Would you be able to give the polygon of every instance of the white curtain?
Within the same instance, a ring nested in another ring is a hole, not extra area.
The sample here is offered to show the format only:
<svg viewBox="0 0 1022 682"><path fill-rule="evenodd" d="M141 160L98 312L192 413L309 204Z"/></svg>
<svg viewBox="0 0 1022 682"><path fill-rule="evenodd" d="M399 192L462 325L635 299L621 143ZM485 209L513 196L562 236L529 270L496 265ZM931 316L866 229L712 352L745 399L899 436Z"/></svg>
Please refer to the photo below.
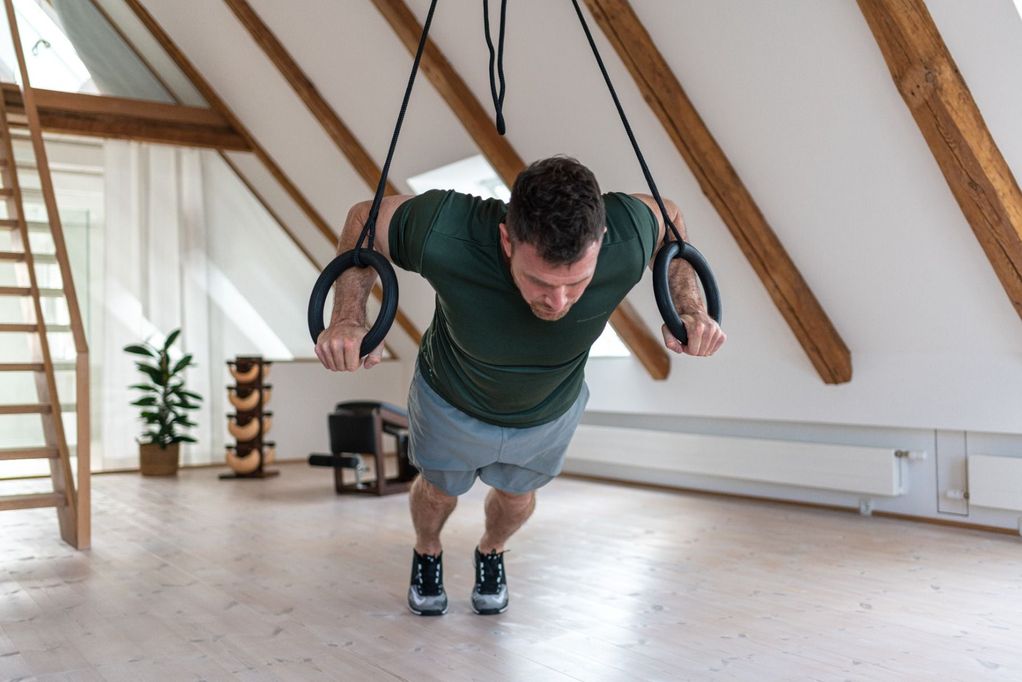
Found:
<svg viewBox="0 0 1022 682"><path fill-rule="evenodd" d="M142 432L135 408L130 406L136 392L126 388L140 380L132 357L122 351L123 346L147 339L159 344L175 327L183 330L176 349L193 355L197 366L186 373L187 387L204 397L203 406L192 418L200 425L189 433L200 442L182 447L182 464L222 462L228 436L225 417L231 410L225 388L232 382L225 361L239 355L260 355L271 361L313 356L304 318L308 295L318 273L216 152L110 140L104 144L105 224L93 250L96 255L89 279L93 313L90 328L90 347L93 359L93 421L95 470L135 467L139 458L136 438Z"/></svg>
<svg viewBox="0 0 1022 682"><path fill-rule="evenodd" d="M182 463L200 463L222 458L224 430L213 425L214 387L222 386L219 364L223 359L211 356L208 281L201 152L197 150L110 140L105 146L106 216L102 248L102 266L91 292L99 298L96 319L92 320L93 388L96 468L111 469L137 465L137 438L142 432L136 409L129 405L137 393L127 387L143 379L122 347L145 340L159 345L174 328L184 329L175 346L179 355L191 352L197 365L185 375L188 388L206 397L193 419L199 426L189 432L200 441L182 448Z"/></svg>

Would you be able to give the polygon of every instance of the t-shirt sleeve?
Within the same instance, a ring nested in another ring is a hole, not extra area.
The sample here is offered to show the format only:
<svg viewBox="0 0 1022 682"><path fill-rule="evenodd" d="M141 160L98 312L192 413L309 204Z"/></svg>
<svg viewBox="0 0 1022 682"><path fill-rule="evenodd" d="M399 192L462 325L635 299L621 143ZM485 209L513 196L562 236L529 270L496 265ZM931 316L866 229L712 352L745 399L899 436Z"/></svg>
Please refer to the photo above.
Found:
<svg viewBox="0 0 1022 682"><path fill-rule="evenodd" d="M645 257L645 263L648 264L653 258L659 233L659 222L652 209L643 201L629 195L628 199L635 205L635 211L637 215L638 233Z"/></svg>
<svg viewBox="0 0 1022 682"><path fill-rule="evenodd" d="M642 270L646 267L653 257L659 232L659 223L651 208L643 201L626 193L611 193L607 195L608 221L612 219L611 214L616 218L627 220L626 224L630 224L641 247L643 257ZM613 210L619 207L624 211Z"/></svg>
<svg viewBox="0 0 1022 682"><path fill-rule="evenodd" d="M393 215L389 228L389 249L392 262L403 269L419 273L423 271L423 257L426 243L435 225L450 192L441 190L431 190L406 201L400 205Z"/></svg>

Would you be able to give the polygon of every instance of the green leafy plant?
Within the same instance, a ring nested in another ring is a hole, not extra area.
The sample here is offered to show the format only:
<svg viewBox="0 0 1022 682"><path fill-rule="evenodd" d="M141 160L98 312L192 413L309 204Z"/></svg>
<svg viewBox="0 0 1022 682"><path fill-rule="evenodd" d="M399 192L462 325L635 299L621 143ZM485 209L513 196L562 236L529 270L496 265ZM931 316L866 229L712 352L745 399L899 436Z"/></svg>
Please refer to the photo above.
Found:
<svg viewBox="0 0 1022 682"><path fill-rule="evenodd" d="M143 396L130 404L141 409L141 419L147 427L139 441L143 444L158 444L162 450L175 443L185 442L194 443L198 441L184 433L187 429L198 425L188 419L187 413L200 407L202 398L199 394L186 390L183 371L194 365L191 354L186 354L172 365L169 350L181 332L180 328L169 335L161 348L145 342L124 347L125 352L146 358L135 362L136 366L149 382L134 384L129 387L141 391Z"/></svg>

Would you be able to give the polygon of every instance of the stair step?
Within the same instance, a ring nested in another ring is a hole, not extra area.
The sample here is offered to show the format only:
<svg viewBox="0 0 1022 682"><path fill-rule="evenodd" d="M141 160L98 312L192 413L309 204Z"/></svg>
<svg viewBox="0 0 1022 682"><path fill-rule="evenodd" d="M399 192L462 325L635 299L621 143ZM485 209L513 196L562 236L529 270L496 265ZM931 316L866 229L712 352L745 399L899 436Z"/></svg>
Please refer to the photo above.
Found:
<svg viewBox="0 0 1022 682"><path fill-rule="evenodd" d="M8 198L13 197L14 192L12 188L0 188L0 197L4 198Z"/></svg>
<svg viewBox="0 0 1022 682"><path fill-rule="evenodd" d="M0 415L29 414L50 414L52 410L50 404L12 404L0 405Z"/></svg>
<svg viewBox="0 0 1022 682"><path fill-rule="evenodd" d="M28 221L26 224L29 232L50 233L51 231L49 223L45 221ZM18 222L14 219L0 219L0 230L4 230L13 231L18 229Z"/></svg>
<svg viewBox="0 0 1022 682"><path fill-rule="evenodd" d="M0 261L17 262L23 262L27 259L25 252L0 252ZM55 254L33 254L33 262L43 264L55 264L58 262Z"/></svg>
<svg viewBox="0 0 1022 682"><path fill-rule="evenodd" d="M9 372L44 371L44 363L2 363L0 366L0 372Z"/></svg>
<svg viewBox="0 0 1022 682"><path fill-rule="evenodd" d="M46 459L57 458L59 453L57 448L41 447L33 448L14 448L0 449L0 461L7 460Z"/></svg>
<svg viewBox="0 0 1022 682"><path fill-rule="evenodd" d="M0 372L42 372L45 368L43 363L0 363ZM53 367L55 371L72 371L76 369L76 362L54 362Z"/></svg>
<svg viewBox="0 0 1022 682"><path fill-rule="evenodd" d="M66 503L63 494L55 493L40 493L4 496L0 496L0 511L53 507L62 507Z"/></svg>
<svg viewBox="0 0 1022 682"><path fill-rule="evenodd" d="M32 295L32 289L28 287L18 287L0 286L0 295L7 296L16 296L27 297ZM64 289L49 288L39 288L39 295L43 297L64 297Z"/></svg>
<svg viewBox="0 0 1022 682"><path fill-rule="evenodd" d="M38 325L31 323L0 323L0 333L5 332L11 332L34 333L38 332ZM48 333L66 333L72 331L72 327L68 325L47 324L45 328Z"/></svg>

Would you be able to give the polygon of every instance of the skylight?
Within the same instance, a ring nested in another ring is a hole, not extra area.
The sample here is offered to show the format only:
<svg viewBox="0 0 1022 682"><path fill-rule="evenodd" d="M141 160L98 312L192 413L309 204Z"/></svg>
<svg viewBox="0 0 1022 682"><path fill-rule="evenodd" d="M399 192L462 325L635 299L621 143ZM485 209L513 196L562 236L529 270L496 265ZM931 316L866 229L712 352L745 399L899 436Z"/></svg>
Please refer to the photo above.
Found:
<svg viewBox="0 0 1022 682"><path fill-rule="evenodd" d="M72 92L98 93L91 75L55 18L35 0L15 0L15 8L19 30L32 85L39 88ZM0 58L4 64L0 68L5 78L12 78L19 83L21 79L13 46L9 38L9 30L4 20L5 35L0 38Z"/></svg>
<svg viewBox="0 0 1022 682"><path fill-rule="evenodd" d="M495 198L506 202L510 197L510 191L483 156L477 155L407 179L407 183L417 195L432 189L452 190L485 198ZM601 335L591 349L590 357L628 357L631 353L608 323Z"/></svg>

